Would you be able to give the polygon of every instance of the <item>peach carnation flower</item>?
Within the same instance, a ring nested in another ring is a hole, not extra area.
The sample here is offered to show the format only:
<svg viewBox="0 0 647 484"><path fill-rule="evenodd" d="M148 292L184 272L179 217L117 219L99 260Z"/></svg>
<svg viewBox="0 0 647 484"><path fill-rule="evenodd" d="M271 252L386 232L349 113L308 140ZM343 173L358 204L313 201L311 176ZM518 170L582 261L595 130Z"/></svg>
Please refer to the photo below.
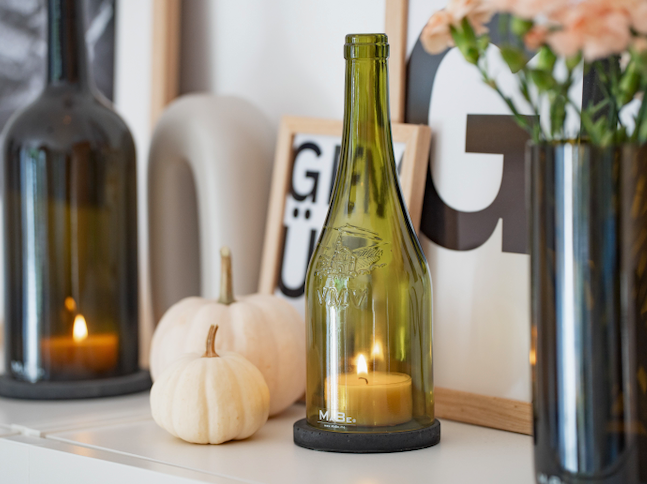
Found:
<svg viewBox="0 0 647 484"><path fill-rule="evenodd" d="M642 34L647 34L647 1L642 0L636 0L635 5L629 9L631 14L632 24L633 28L638 32Z"/></svg>
<svg viewBox="0 0 647 484"><path fill-rule="evenodd" d="M535 25L526 34L523 39L526 46L529 50L537 50L546 43L549 31L547 27L543 25Z"/></svg>
<svg viewBox="0 0 647 484"><path fill-rule="evenodd" d="M533 19L541 15L546 16L564 6L570 0L485 0L485 2L490 9L493 10L511 13L514 15L527 19Z"/></svg>
<svg viewBox="0 0 647 484"><path fill-rule="evenodd" d="M423 29L420 38L422 44L426 51L432 54L437 54L454 45L451 35L450 26L459 27L464 18L467 18L475 32L480 35L488 31L485 25L492 17L493 13L485 4L484 0L451 0L445 9L440 10L433 14Z"/></svg>
<svg viewBox="0 0 647 484"><path fill-rule="evenodd" d="M560 28L548 36L547 42L557 54L568 57L573 56L582 50L585 60L590 61L602 58L625 51L631 42L630 26L632 21L630 11L625 4L629 4L633 0L589 0L566 6L553 14L550 19L557 23Z"/></svg>
<svg viewBox="0 0 647 484"><path fill-rule="evenodd" d="M421 43L426 51L432 54L439 54L449 47L454 45L450 30L450 26L453 21L452 16L445 10L440 10L432 15L428 22L423 29L420 36Z"/></svg>
<svg viewBox="0 0 647 484"><path fill-rule="evenodd" d="M632 47L636 52L641 53L647 51L647 39L644 37L635 37L632 42Z"/></svg>
<svg viewBox="0 0 647 484"><path fill-rule="evenodd" d="M488 30L485 26L491 19L493 15L493 10L488 6L484 0L453 0L446 6L446 11L452 16L454 25L458 27L464 18L467 18L475 32L480 35L484 33Z"/></svg>

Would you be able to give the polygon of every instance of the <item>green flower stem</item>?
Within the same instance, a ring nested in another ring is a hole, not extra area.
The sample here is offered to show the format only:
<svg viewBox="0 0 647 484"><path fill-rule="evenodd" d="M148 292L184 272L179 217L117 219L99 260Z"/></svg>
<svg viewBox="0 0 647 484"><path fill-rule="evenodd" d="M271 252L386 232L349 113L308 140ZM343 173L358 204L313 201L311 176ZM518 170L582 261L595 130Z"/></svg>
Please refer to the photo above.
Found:
<svg viewBox="0 0 647 484"><path fill-rule="evenodd" d="M647 133L642 134L643 128L645 125L645 119L647 116L647 95L644 94L647 90L647 81L643 81L643 85L641 86L640 90L643 94L642 102L637 115L635 119L635 124L634 131L631 138L631 142L637 142L641 144L647 142Z"/></svg>
<svg viewBox="0 0 647 484"><path fill-rule="evenodd" d="M605 98L610 100L609 105L609 112L606 118L606 128L603 133L596 133L599 139L601 144L608 145L617 142L616 136L618 131L619 117L619 107L617 103L619 87L619 67L617 59L612 58L608 60L609 68L609 75L605 74L607 70L603 62L599 61L595 61L593 65L595 67L599 80L599 85L603 91Z"/></svg>
<svg viewBox="0 0 647 484"><path fill-rule="evenodd" d="M519 72L518 77L520 90L525 99L532 108L536 121L533 127L533 133L531 133L533 140L547 139L540 122L540 115L538 105L541 100L541 95L535 103L531 96L526 72L525 69Z"/></svg>
<svg viewBox="0 0 647 484"><path fill-rule="evenodd" d="M500 20L501 38L508 41L500 47L502 58L517 78L519 91L532 109L533 115L529 117L521 114L511 97L505 95L494 79L490 77L486 53L490 42L488 34L477 36L467 17L457 26L449 26L452 38L466 60L478 68L484 82L493 89L506 104L518 125L529 133L534 143L565 139L568 135L565 126L569 106L577 112L582 125L578 138L585 137L594 145L605 146L627 142L647 143L647 94L643 99L635 121L635 128L630 137L620 118L620 111L635 98L636 93L647 91L647 53L641 53L630 49L631 59L623 72L618 54L605 59L584 64L584 73L595 67L596 88L596 105L579 107L568 95L574 81L574 73L582 61L582 52L564 59L567 70L567 77L562 83L554 77L554 73L557 57L550 47L545 45L539 49L537 63L529 68L527 53L523 44L523 37L533 26L532 22L502 13ZM540 108L545 100L549 105L549 125L546 131L540 121ZM635 37L647 38L632 32ZM531 87L536 88L536 94Z"/></svg>
<svg viewBox="0 0 647 484"><path fill-rule="evenodd" d="M497 92L500 97L506 104L512 113L517 123L532 136L533 142L537 143L541 143L541 129L536 129L537 125L540 125L537 110L536 112L534 125L530 125L524 116L520 114L516 106L510 97L506 96L501 90L494 79L490 78L487 72L480 64L478 67L485 83Z"/></svg>

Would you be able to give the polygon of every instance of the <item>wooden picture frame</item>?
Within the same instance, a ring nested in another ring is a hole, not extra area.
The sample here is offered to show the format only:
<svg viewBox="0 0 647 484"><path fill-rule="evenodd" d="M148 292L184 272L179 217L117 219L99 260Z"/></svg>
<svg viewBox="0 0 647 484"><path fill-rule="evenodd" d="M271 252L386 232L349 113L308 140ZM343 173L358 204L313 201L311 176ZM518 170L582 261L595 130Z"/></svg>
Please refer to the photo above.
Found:
<svg viewBox="0 0 647 484"><path fill-rule="evenodd" d="M284 220L286 208L286 198L291 190L295 160L294 140L297 135L327 136L341 139L343 126L342 121L287 116L282 118L276 149L270 196L260 277L259 292L267 294L274 294L278 284L280 265L283 258L284 242ZM401 185L404 199L408 206L412 222L417 231L420 219L425 177L430 146L431 130L428 126L393 123L392 132L395 145L404 143L404 151L399 167Z"/></svg>
<svg viewBox="0 0 647 484"><path fill-rule="evenodd" d="M153 5L153 30L152 63L151 67L152 73L151 98L151 126L155 126L157 120L167 105L179 95L179 66L181 23L181 0L164 0L163 2L155 1Z"/></svg>
<svg viewBox="0 0 647 484"><path fill-rule="evenodd" d="M406 70L407 27L408 21L408 1L404 0L386 0L385 11L385 32L389 40L390 49L389 66L389 90L391 114L392 122L403 123L405 116Z"/></svg>
<svg viewBox="0 0 647 484"><path fill-rule="evenodd" d="M503 430L532 435L532 406L529 402L478 394L435 386L435 408L437 417ZM407 45L409 22L410 0L386 0L385 30L388 36L391 47L390 67L391 87L390 97L394 120L405 121L405 106L407 82L406 74L408 58ZM442 345L443 341L437 337L433 344Z"/></svg>

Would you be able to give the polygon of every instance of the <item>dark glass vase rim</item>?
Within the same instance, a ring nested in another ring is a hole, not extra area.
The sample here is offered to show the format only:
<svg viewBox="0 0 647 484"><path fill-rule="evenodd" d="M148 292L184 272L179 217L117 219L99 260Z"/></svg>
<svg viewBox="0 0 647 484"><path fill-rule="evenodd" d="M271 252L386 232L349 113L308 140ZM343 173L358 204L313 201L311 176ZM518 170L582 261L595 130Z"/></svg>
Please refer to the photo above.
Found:
<svg viewBox="0 0 647 484"><path fill-rule="evenodd" d="M526 146L529 148L554 149L561 148L568 146L579 146L586 148L601 150L610 150L630 148L635 149L640 149L647 147L647 143L642 144L631 142L601 146L593 143L589 140L585 138L580 139L571 139L548 141L544 141L537 143L529 139Z"/></svg>

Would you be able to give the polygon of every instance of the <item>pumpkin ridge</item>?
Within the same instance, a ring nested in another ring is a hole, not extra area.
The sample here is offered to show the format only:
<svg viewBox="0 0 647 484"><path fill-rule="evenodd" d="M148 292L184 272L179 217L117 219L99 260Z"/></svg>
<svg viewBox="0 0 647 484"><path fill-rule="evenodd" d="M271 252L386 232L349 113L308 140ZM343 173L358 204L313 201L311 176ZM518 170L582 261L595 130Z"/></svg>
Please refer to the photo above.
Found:
<svg viewBox="0 0 647 484"><path fill-rule="evenodd" d="M266 312L259 305L252 301L252 305L257 308L257 312L260 314L261 324L267 328L268 338L271 339L272 352L277 358L271 359L266 363L268 364L267 369L269 373L273 374L272 389L271 394L277 395L276 389L282 380L281 361L282 357L275 329ZM270 344L268 341L264 341L264 345L266 346ZM266 384L270 387L270 385L266 380ZM266 373L260 372L264 375Z"/></svg>
<svg viewBox="0 0 647 484"><path fill-rule="evenodd" d="M187 367L190 367L191 363L189 363L186 367L182 365L178 365L177 369L165 383L166 390L171 394L170 402L171 402L169 410L169 421L168 423L169 427L167 430L177 437L182 438L179 431L176 419L178 414L181 415L182 399L183 396L181 392L174 391L176 388L181 387L182 377Z"/></svg>
<svg viewBox="0 0 647 484"><path fill-rule="evenodd" d="M266 326L270 328L275 344L275 352L278 356L274 364L275 368L274 372L278 381L285 387L283 392L269 392L275 397L270 399L270 415L276 415L282 412L302 395L305 390L305 367L302 372L294 367L299 364L299 355L293 354L295 352L285 350L299 346L298 337L295 333L295 326L292 322L303 323L298 320L299 316L295 319L296 310L286 301L274 301L272 296L257 294L250 297L248 303L252 304L258 308L263 315ZM289 338L290 342L280 342L276 337ZM305 343L305 325L303 331L303 343ZM290 356L298 358L295 362ZM305 357L303 363L305 366Z"/></svg>
<svg viewBox="0 0 647 484"><path fill-rule="evenodd" d="M252 302L247 306L252 309L253 317L257 332L261 335L253 342L258 346L263 346L265 351L261 352L262 358L257 366L271 391L275 391L278 386L280 381L276 371L277 366L275 363L279 356L275 336L271 325L263 311L262 308ZM271 378L270 382L267 378Z"/></svg>
<svg viewBox="0 0 647 484"><path fill-rule="evenodd" d="M206 443L211 443L210 414L209 395L208 386L203 384L198 386L201 393L202 409L206 409L206 411L201 412L205 422L204 429L206 432ZM208 382L209 380L211 367L204 361L205 357L203 357L198 360L201 365L200 378L199 382Z"/></svg>
<svg viewBox="0 0 647 484"><path fill-rule="evenodd" d="M171 395L169 408L164 417L167 430L173 435L180 438L179 434L176 428L174 415L177 407L176 400L172 392L178 385L184 371L184 364L177 364L171 374L166 378L161 380L162 388L162 393L165 395Z"/></svg>
<svg viewBox="0 0 647 484"><path fill-rule="evenodd" d="M202 358L198 357L187 364L184 368L180 379L178 380L175 397L179 399L179 405L174 410L178 412L177 417L179 422L183 423L178 431L181 430L184 436L180 436L180 438L202 444L206 443L203 438L199 430L194 436L186 431L187 427L194 429L196 426L186 424L192 421L192 416L195 416L194 409L201 400L204 389L203 385L198 385L196 390L192 381L190 381L195 379L190 375L197 373L199 377L200 382L203 377L203 369ZM187 409L194 410L188 413Z"/></svg>
<svg viewBox="0 0 647 484"><path fill-rule="evenodd" d="M263 391L256 391L251 386L247 386L244 391L245 403L245 415L255 415L257 412L257 407L263 408L264 399L262 397ZM240 367L245 379L253 381L257 384L254 386L262 388L263 384L267 388L263 375L255 366L241 356ZM246 439L255 433L253 427L247 428L249 423L246 418L237 439L241 440ZM267 404L269 414L269 398ZM265 416L265 421L267 420L267 416Z"/></svg>
<svg viewBox="0 0 647 484"><path fill-rule="evenodd" d="M295 321L295 316L298 317L297 310L286 302L279 309L281 315L281 319L284 323L284 330L293 340L291 346L284 342L284 348L295 348L299 346L298 341L300 338L303 343L303 352L301 356L303 358L301 366L296 365L290 368L289 377L291 381L295 382L292 387L293 391L290 399L290 403L295 401L305 394L306 371L305 352L306 333L305 335L305 324L295 325L290 329L291 323ZM297 353L295 356L299 362L299 356ZM302 380L302 384L297 383Z"/></svg>
<svg viewBox="0 0 647 484"><path fill-rule="evenodd" d="M187 326L203 304L203 300L198 297L188 297L171 306L162 317L156 327L151 340L151 349L149 357L151 377L153 382L173 360L177 359L182 353L175 354L175 358L171 358L168 351L161 351L159 346L163 346L163 342L178 328L183 328Z"/></svg>
<svg viewBox="0 0 647 484"><path fill-rule="evenodd" d="M235 370L231 365L231 361L225 360L229 374L229 378L232 383L231 386L232 393L235 393L235 399L233 394L232 396L231 401L237 401L243 408L242 413L238 407L236 413L237 420L236 418L237 425L235 430L235 434L231 438L235 440L238 440L247 423L246 415L247 413L247 403L244 399L244 395ZM244 359L237 354L235 354L231 360L235 360L239 358Z"/></svg>

